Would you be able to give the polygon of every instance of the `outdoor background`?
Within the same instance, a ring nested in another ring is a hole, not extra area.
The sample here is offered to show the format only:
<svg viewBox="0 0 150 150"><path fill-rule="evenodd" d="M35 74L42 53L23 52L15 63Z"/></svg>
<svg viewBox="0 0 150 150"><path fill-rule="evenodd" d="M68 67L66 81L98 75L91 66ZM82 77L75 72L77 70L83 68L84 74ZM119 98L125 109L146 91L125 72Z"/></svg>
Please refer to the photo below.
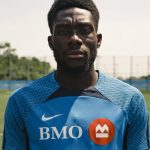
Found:
<svg viewBox="0 0 150 150"><path fill-rule="evenodd" d="M0 72L0 147L1 147L3 124L3 120L4 112L9 95L16 89L23 86L44 75L56 69L56 64L54 60L52 52L49 48L47 41L47 36L50 34L47 22L47 14L54 0L46 0L42 1L34 0L12 0L14 1L6 0L0 0ZM150 35L150 0L126 0L122 1L118 0L94 0L100 12L100 20L98 32L103 34L102 44L98 52L98 56L95 64L96 68L112 76L120 79L140 89L144 95L147 103L148 109L150 113L150 47L149 43Z"/></svg>

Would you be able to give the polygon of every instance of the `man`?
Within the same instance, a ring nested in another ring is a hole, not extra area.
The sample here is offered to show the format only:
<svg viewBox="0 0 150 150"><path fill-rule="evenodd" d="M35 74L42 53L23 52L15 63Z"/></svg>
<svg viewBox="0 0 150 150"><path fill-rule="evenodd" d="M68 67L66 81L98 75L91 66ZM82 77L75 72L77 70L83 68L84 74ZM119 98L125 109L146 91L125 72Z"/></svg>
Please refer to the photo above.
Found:
<svg viewBox="0 0 150 150"><path fill-rule="evenodd" d="M121 150L125 149L130 150L144 150L148 149L148 115L144 99L142 95L138 90L123 82L108 76L94 69L94 63L97 53L97 48L101 45L102 35L97 33L99 17L99 13L95 5L92 0L55 0L48 14L48 21L51 33L51 36L48 37L48 41L49 45L53 51L57 64L57 70L54 72L46 76L15 92L10 98L6 109L5 118L5 124L3 149L8 150L23 150L27 149L34 150Z"/></svg>

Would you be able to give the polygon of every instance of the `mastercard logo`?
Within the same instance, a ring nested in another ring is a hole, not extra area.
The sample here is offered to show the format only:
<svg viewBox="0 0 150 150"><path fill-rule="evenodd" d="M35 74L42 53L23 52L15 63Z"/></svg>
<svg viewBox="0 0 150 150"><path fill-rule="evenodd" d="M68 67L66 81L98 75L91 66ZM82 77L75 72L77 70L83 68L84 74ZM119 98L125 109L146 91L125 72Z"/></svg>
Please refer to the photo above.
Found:
<svg viewBox="0 0 150 150"><path fill-rule="evenodd" d="M113 139L115 134L115 127L113 123L109 120L105 118L101 118L94 120L90 125L88 131L89 136L94 143L100 145L106 145L110 143Z"/></svg>

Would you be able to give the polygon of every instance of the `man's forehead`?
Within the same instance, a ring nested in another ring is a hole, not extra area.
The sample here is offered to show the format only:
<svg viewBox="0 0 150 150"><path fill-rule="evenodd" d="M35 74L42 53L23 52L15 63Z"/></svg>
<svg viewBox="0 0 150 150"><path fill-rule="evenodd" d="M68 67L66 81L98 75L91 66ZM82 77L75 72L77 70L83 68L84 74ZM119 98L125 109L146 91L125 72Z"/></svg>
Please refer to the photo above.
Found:
<svg viewBox="0 0 150 150"><path fill-rule="evenodd" d="M55 17L55 19L53 19L57 22L58 21L63 21L68 22L72 20L73 19L77 19L77 21L84 21L82 22L86 21L90 21L94 19L93 18L91 12L87 10L75 7L70 8L64 9L59 11Z"/></svg>
<svg viewBox="0 0 150 150"><path fill-rule="evenodd" d="M57 22L56 20L55 25L59 26L62 25L70 25L75 23L76 24L84 24L82 25L89 24L94 24L89 21L83 18L74 19L70 18L62 18L62 19Z"/></svg>

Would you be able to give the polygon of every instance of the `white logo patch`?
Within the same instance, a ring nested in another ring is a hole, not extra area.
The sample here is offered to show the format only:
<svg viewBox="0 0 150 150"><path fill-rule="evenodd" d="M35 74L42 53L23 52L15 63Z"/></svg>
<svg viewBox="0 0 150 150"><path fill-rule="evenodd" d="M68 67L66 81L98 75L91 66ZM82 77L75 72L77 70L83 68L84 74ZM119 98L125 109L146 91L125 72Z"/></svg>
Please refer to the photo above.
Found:
<svg viewBox="0 0 150 150"><path fill-rule="evenodd" d="M41 118L42 121L48 121L53 119L62 115L63 114L58 114L50 117L46 117L44 113Z"/></svg>

